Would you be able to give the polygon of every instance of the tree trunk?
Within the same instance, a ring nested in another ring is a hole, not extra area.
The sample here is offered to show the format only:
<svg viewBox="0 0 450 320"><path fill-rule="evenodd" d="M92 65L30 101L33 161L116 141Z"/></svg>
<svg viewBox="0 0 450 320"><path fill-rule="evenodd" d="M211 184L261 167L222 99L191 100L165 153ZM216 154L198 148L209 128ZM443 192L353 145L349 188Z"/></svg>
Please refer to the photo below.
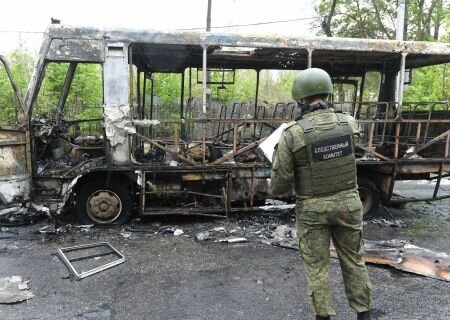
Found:
<svg viewBox="0 0 450 320"><path fill-rule="evenodd" d="M443 17L442 11L443 7L443 1L441 0L437 0L436 9L436 13L434 21L434 33L433 38L436 40L440 39L439 38L439 33Z"/></svg>
<svg viewBox="0 0 450 320"><path fill-rule="evenodd" d="M408 6L409 0L405 0L405 7L404 22L403 39L404 40L408 40L408 33L407 35L408 29Z"/></svg>
<svg viewBox="0 0 450 320"><path fill-rule="evenodd" d="M418 6L417 25L417 31L416 40L418 40L420 41L424 39L423 26L423 11L425 0L420 0Z"/></svg>
<svg viewBox="0 0 450 320"><path fill-rule="evenodd" d="M327 37L332 37L331 24L332 17L334 16L336 5L337 0L332 0L330 11L326 19L322 22L322 26L323 30Z"/></svg>
<svg viewBox="0 0 450 320"><path fill-rule="evenodd" d="M376 19L378 27L385 36L388 39L392 39L394 38L392 34L385 28L380 12L377 2L377 0L372 0L372 4L374 8L375 12Z"/></svg>
<svg viewBox="0 0 450 320"><path fill-rule="evenodd" d="M448 68L448 64L444 64L443 69L443 93L442 91L443 96L443 100L447 101L448 99L447 84L448 72L449 72Z"/></svg>
<svg viewBox="0 0 450 320"><path fill-rule="evenodd" d="M425 38L431 35L431 25L433 14L435 11L435 10L438 0L433 0L431 3L428 13L425 17L424 23L423 26L423 40L427 39Z"/></svg>

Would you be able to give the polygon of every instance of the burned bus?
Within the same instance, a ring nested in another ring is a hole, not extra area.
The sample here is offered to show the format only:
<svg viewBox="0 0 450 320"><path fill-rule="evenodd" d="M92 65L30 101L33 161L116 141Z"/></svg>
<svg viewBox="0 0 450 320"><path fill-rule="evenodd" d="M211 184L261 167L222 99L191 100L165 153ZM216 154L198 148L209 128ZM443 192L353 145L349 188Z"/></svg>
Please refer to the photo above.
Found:
<svg viewBox="0 0 450 320"><path fill-rule="evenodd" d="M275 77L287 72L295 73L310 67L320 67L330 74L337 89L333 99L336 111L349 112L358 119L362 135L357 148L358 182L365 212L373 211L379 202L392 203L395 182L404 179L435 179L436 187L430 199L447 198L439 189L440 181L450 173L448 102L403 102L403 87L408 73L417 68L450 62L450 44L357 39L283 37L187 32L161 32L142 30L113 30L51 25L45 34L37 63L25 97L20 96L4 59L0 59L3 70L8 76L14 109L9 105L0 108L11 110L2 120L0 131L0 198L2 207L39 205L56 215L74 211L82 223L121 224L133 215L187 214L225 216L234 210L250 210L274 198L269 194L268 183L271 173L271 164L259 145L283 123L295 120L300 115L296 103L289 97L282 101L267 101L267 81L260 81L268 71ZM254 75L250 85L251 98L243 101L237 89L243 71ZM371 74L377 74L376 96L367 100L366 87ZM285 194L282 199L289 202L295 199L295 194ZM225 94L229 96L226 104L218 98Z"/></svg>

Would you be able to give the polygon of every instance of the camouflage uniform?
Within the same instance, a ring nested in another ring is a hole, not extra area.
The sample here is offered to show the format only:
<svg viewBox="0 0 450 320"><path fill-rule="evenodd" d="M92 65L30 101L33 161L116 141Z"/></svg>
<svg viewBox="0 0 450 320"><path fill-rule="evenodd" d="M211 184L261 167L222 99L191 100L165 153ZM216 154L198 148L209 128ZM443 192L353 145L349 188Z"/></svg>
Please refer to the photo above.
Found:
<svg viewBox="0 0 450 320"><path fill-rule="evenodd" d="M298 121L290 123L283 133L274 154L272 174L270 188L272 194L282 194L290 191L294 186L297 196L296 206L297 228L300 253L304 262L307 277L309 298L314 314L324 316L335 315L329 283L330 255L329 248L331 239L338 255L344 279L346 294L350 305L356 312L363 312L371 309L372 303L371 284L361 255L362 251L362 205L358 195L356 184L356 165L354 159L354 142L352 142L352 149L353 177L354 181L349 184L351 188L341 187L338 191L319 195L308 195L308 190L304 190L305 179L299 168L311 162L308 157L305 128L301 127L303 123ZM330 108L307 113L303 116L312 126L319 138L326 132L332 130L342 123L338 120L344 118L354 141L359 134L355 120L349 115L338 115ZM338 172L331 167L326 178L330 185L337 181L344 172ZM315 189L314 183L318 179L310 179L312 183L306 188ZM324 186L330 190L337 187Z"/></svg>

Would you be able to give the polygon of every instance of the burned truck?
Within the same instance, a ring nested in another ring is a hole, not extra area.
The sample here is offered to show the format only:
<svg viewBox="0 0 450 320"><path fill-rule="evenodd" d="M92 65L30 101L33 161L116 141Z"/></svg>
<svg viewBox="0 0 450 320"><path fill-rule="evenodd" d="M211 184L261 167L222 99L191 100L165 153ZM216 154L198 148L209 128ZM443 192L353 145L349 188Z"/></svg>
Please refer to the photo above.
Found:
<svg viewBox="0 0 450 320"><path fill-rule="evenodd" d="M82 223L121 224L133 215L182 214L225 216L234 210L250 210L263 204L270 198L268 183L271 173L271 162L258 146L282 124L296 119L300 113L293 100L270 102L260 98L266 89L260 78L268 70L278 74L317 67L327 70L338 90L333 99L336 110L352 113L359 121L361 138L357 146L359 188L366 212L374 211L379 202L392 203L395 182L404 179L436 179L436 188L432 199L447 197L439 192L439 183L450 172L448 102L403 102L403 86L407 72L416 68L450 62L450 45L441 43L403 42L380 40L259 36L188 32L167 32L140 30L114 30L52 25L46 31L34 72L24 99L19 94L3 57L0 61L10 81L12 100L17 104L0 126L0 198L2 207L40 205L53 214L76 213ZM241 70L254 73L252 100L240 102L238 92L229 89L238 85ZM378 74L377 97L365 100L368 74ZM62 72L64 76L58 86L48 79ZM217 97L224 91L233 97L223 104ZM177 81L161 87L167 76L174 76ZM296 199L292 193L281 198L287 202ZM87 85L79 79L90 76L94 79ZM161 99L163 87L169 99Z"/></svg>

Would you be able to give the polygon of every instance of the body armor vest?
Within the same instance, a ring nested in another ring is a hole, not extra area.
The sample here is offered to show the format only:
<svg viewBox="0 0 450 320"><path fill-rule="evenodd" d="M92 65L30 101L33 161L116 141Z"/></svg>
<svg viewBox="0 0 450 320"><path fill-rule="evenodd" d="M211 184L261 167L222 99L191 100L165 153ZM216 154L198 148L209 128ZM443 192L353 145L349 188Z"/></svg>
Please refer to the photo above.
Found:
<svg viewBox="0 0 450 320"><path fill-rule="evenodd" d="M320 128L314 126L306 119L301 119L296 122L303 128L307 152L301 155L306 158L297 162L295 170L296 184L296 194L299 196L318 196L335 193L341 191L352 189L356 187L356 168L353 137L353 131L344 115L336 113L338 120L332 129L321 130Z"/></svg>

